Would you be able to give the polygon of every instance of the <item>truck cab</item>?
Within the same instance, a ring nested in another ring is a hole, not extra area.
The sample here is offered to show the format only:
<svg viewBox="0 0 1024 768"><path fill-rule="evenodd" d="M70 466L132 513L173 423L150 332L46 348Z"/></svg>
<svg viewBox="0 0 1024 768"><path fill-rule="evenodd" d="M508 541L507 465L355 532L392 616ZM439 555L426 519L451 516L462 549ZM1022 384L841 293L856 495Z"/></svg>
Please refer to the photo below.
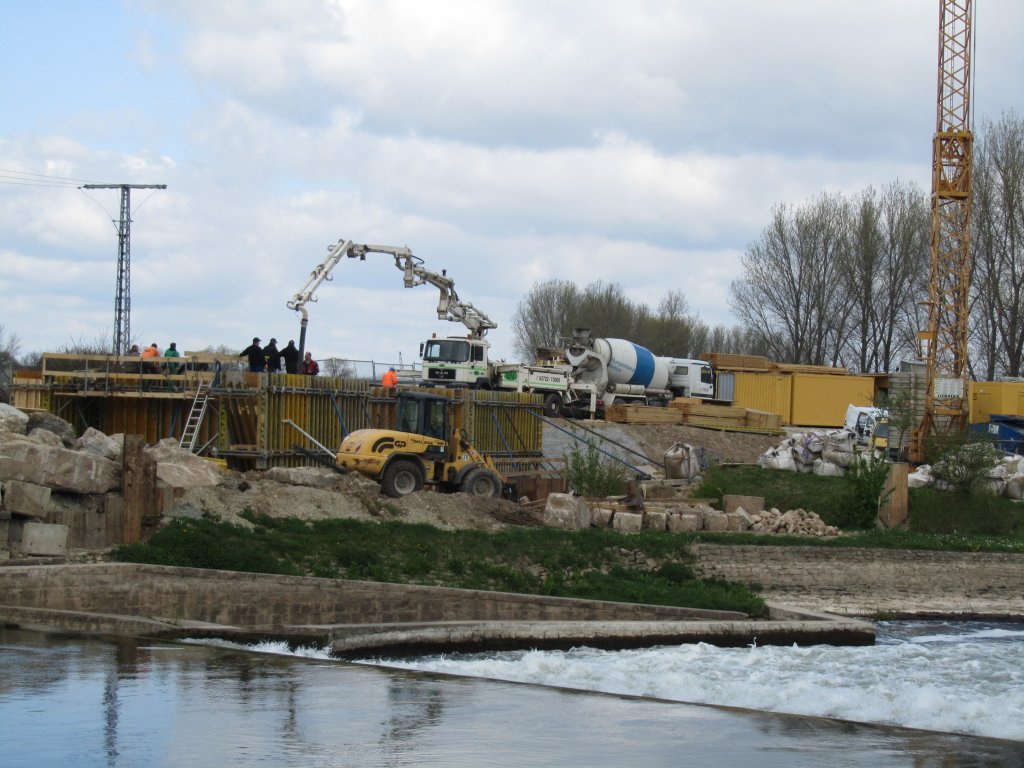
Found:
<svg viewBox="0 0 1024 768"><path fill-rule="evenodd" d="M463 387L475 387L490 388L490 362L488 356L489 343L483 340L466 337L455 337L439 338L435 336L420 344L420 355L422 362L422 384L430 386Z"/></svg>

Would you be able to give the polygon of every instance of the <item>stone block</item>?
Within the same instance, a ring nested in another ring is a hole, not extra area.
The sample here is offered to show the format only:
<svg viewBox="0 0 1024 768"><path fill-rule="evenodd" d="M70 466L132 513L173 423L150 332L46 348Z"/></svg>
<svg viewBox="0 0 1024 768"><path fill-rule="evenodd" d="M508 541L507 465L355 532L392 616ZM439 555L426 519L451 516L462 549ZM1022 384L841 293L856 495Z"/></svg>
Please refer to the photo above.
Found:
<svg viewBox="0 0 1024 768"><path fill-rule="evenodd" d="M36 518L45 518L50 508L51 488L21 481L11 480L6 485L4 496L4 506L8 512Z"/></svg>
<svg viewBox="0 0 1024 768"><path fill-rule="evenodd" d="M741 506L748 513L756 513L764 510L764 497L734 494L727 494L723 496L723 508L726 513L733 512Z"/></svg>
<svg viewBox="0 0 1024 768"><path fill-rule="evenodd" d="M610 528L614 513L612 509L604 507L591 507L591 526L601 528Z"/></svg>
<svg viewBox="0 0 1024 768"><path fill-rule="evenodd" d="M703 520L703 529L712 532L723 532L728 530L728 515L723 512L713 511L704 515Z"/></svg>
<svg viewBox="0 0 1024 768"><path fill-rule="evenodd" d="M643 520L643 527L650 530L665 531L667 527L667 519L668 513L665 511L657 510L655 511L648 511L644 513Z"/></svg>
<svg viewBox="0 0 1024 768"><path fill-rule="evenodd" d="M547 498L542 516L543 523L550 527L574 530L589 528L591 524L592 518L590 505L582 498L568 494L560 493L551 493Z"/></svg>
<svg viewBox="0 0 1024 768"><path fill-rule="evenodd" d="M727 520L727 531L736 532L747 530L750 526L750 519L745 512L741 515L740 512L729 512L724 514Z"/></svg>
<svg viewBox="0 0 1024 768"><path fill-rule="evenodd" d="M703 514L693 511L676 512L669 513L667 521L667 531L675 533L700 531L702 529L703 521Z"/></svg>
<svg viewBox="0 0 1024 768"><path fill-rule="evenodd" d="M639 513L620 511L616 511L612 520L612 526L614 530L626 533L633 533L641 531L643 523L643 514Z"/></svg>
<svg viewBox="0 0 1024 768"><path fill-rule="evenodd" d="M20 548L21 552L26 555L45 556L60 556L66 554L69 526L42 523L33 521L23 525Z"/></svg>
<svg viewBox="0 0 1024 768"><path fill-rule="evenodd" d="M95 455L37 443L22 437L9 437L0 432L0 478L7 480L19 480L56 489L85 494L104 493L120 486L120 468L116 463Z"/></svg>

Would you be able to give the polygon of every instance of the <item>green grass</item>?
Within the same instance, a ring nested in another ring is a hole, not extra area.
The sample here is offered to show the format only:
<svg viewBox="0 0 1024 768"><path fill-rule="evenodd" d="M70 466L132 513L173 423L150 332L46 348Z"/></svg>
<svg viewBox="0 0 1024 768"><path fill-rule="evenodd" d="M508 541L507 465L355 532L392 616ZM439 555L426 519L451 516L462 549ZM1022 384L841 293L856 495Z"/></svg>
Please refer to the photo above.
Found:
<svg viewBox="0 0 1024 768"><path fill-rule="evenodd" d="M744 466L710 467L705 474L702 486L695 491L695 495L720 500L723 494L734 494L763 496L766 508L776 507L781 510L800 508L816 513L827 523L858 534L834 540L800 539L795 543L829 546L862 546L940 550L1017 552L1024 551L1024 506L1009 499L940 491L929 488L910 489L908 531L880 531L875 529L875 514L863 484L859 487L843 478L830 478ZM782 537L748 536L749 543L786 545Z"/></svg>
<svg viewBox="0 0 1024 768"><path fill-rule="evenodd" d="M509 528L493 534L467 530L445 531L432 526L392 522L368 522L349 520L302 521L253 516L253 530L207 520L179 520L155 533L147 543L118 547L113 556L122 561L255 572L393 582L738 611L757 617L765 614L764 602L745 586L695 578L690 566L689 538L651 532L629 535L595 529L574 532L539 528Z"/></svg>

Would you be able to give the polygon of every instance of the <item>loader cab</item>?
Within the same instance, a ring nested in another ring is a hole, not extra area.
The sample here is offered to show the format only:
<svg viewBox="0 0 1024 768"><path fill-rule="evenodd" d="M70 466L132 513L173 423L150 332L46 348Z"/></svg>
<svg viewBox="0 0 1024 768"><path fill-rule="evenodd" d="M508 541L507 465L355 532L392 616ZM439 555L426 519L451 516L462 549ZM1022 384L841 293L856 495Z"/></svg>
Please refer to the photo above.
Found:
<svg viewBox="0 0 1024 768"><path fill-rule="evenodd" d="M410 391L399 393L397 400L395 429L400 432L411 433L442 440L448 440L448 399L430 393Z"/></svg>

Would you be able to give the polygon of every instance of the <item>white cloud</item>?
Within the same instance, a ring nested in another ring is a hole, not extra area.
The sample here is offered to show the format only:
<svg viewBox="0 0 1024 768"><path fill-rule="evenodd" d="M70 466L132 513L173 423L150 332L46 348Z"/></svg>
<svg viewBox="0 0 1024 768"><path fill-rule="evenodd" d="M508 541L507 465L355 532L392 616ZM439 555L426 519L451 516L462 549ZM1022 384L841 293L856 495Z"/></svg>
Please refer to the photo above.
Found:
<svg viewBox="0 0 1024 768"><path fill-rule="evenodd" d="M502 0L420 2L416 0L279 0L218 2L149 0L131 5L131 39L108 42L147 77L143 91L104 81L84 99L48 92L50 103L66 98L89 105L48 122L51 107L15 102L4 112L0 166L63 178L168 184L166 191L132 194L132 330L189 349L298 335L298 316L284 305L338 238L409 247L433 270L448 269L460 294L500 323L490 338L499 352L511 353L511 317L519 300L536 283L551 279L618 282L631 299L655 306L668 289L679 289L706 322L730 324L726 294L744 248L757 237L775 203L800 203L823 191L851 193L899 179L927 186L934 119L937 8L931 3L893 5L882 0L746 2L731 0L699 6L655 0L623 4ZM71 329L111 328L118 194L0 185L0 232L4 232L3 323L30 350L66 342ZM459 333L460 326L435 320L433 289L403 290L389 257L342 263L310 312L310 346L323 356L410 356L428 332ZM1019 79L994 74L1022 71L1022 53L1006 32L1024 23L1024 6L992 0L979 13L979 102L1019 107L1024 97ZM58 74L91 65L54 47L46 68ZM30 309L44 302L62 310L41 320Z"/></svg>

